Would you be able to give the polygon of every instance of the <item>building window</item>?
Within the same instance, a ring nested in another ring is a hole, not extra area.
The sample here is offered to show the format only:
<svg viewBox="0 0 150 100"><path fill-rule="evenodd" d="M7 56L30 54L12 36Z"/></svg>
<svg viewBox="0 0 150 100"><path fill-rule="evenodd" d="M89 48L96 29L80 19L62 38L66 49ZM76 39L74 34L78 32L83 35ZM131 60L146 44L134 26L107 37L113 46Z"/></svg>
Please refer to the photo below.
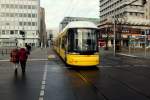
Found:
<svg viewBox="0 0 150 100"><path fill-rule="evenodd" d="M24 17L27 17L27 14L24 13Z"/></svg>
<svg viewBox="0 0 150 100"><path fill-rule="evenodd" d="M31 26L31 22L28 22L28 26Z"/></svg>
<svg viewBox="0 0 150 100"><path fill-rule="evenodd" d="M6 4L6 8L9 8L9 4Z"/></svg>
<svg viewBox="0 0 150 100"><path fill-rule="evenodd" d="M19 22L19 25L22 26L23 24L23 22Z"/></svg>
<svg viewBox="0 0 150 100"><path fill-rule="evenodd" d="M14 33L14 31L11 30L10 33L12 36Z"/></svg>
<svg viewBox="0 0 150 100"><path fill-rule="evenodd" d="M28 5L28 9L31 9L31 5Z"/></svg>
<svg viewBox="0 0 150 100"><path fill-rule="evenodd" d="M28 14L28 17L31 17L31 14Z"/></svg>
<svg viewBox="0 0 150 100"><path fill-rule="evenodd" d="M15 34L18 34L18 30L15 30Z"/></svg>
<svg viewBox="0 0 150 100"><path fill-rule="evenodd" d="M24 5L24 9L27 9L27 5Z"/></svg>
<svg viewBox="0 0 150 100"><path fill-rule="evenodd" d="M7 29L5 32L5 35L9 35L10 33L9 29L8 31Z"/></svg>
<svg viewBox="0 0 150 100"><path fill-rule="evenodd" d="M2 35L5 35L5 30L2 30Z"/></svg>
<svg viewBox="0 0 150 100"><path fill-rule="evenodd" d="M35 26L35 22L32 22L32 26Z"/></svg>
<svg viewBox="0 0 150 100"><path fill-rule="evenodd" d="M32 17L35 18L36 16L36 14L32 14Z"/></svg>
<svg viewBox="0 0 150 100"><path fill-rule="evenodd" d="M27 24L27 22L24 22L24 26L28 25Z"/></svg>

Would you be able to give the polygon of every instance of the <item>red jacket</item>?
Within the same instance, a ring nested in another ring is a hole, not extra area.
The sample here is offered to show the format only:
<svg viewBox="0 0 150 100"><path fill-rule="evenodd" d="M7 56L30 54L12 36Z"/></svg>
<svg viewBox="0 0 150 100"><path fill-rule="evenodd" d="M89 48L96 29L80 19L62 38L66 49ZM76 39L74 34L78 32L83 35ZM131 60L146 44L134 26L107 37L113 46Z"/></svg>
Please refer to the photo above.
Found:
<svg viewBox="0 0 150 100"><path fill-rule="evenodd" d="M10 61L14 63L19 63L19 54L18 49L13 49L10 54Z"/></svg>
<svg viewBox="0 0 150 100"><path fill-rule="evenodd" d="M25 48L21 48L19 51L19 61L26 61L28 57L28 56L27 52Z"/></svg>

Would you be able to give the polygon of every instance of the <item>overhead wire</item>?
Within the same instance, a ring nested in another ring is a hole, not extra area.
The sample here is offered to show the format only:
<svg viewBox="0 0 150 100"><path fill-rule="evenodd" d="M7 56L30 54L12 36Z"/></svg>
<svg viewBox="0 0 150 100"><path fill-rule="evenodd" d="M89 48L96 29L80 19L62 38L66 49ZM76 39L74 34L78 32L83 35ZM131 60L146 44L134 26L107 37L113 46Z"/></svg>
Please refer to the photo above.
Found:
<svg viewBox="0 0 150 100"><path fill-rule="evenodd" d="M80 4L78 3L78 0L71 0L72 1L72 4L70 5L71 7L70 6L68 10L69 10L68 13L66 14L67 16L71 16L74 11L74 10L77 6L76 5ZM69 9L70 9L70 10Z"/></svg>

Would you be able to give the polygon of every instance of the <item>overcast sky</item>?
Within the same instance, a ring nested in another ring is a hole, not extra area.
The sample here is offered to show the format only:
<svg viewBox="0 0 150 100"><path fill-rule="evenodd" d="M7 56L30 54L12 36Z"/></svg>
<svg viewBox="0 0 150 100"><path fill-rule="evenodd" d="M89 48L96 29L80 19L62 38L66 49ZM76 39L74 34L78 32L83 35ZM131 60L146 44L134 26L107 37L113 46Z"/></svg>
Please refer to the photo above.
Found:
<svg viewBox="0 0 150 100"><path fill-rule="evenodd" d="M75 17L87 17L98 18L99 16L99 0L41 0L41 6L45 8L46 16L46 20L47 28L54 28L58 27L60 22L62 21L64 17L68 16Z"/></svg>

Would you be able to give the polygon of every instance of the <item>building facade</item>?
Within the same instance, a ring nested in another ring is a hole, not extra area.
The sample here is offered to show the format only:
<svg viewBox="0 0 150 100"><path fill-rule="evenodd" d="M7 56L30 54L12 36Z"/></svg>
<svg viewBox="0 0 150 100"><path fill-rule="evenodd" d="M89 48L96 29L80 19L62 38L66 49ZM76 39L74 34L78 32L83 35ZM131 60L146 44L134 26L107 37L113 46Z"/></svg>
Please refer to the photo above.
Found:
<svg viewBox="0 0 150 100"><path fill-rule="evenodd" d="M143 33L143 31L150 28L150 21L146 19L145 18L145 14L144 7L142 4L142 0L136 0L138 1L132 0L100 0L100 22L99 26L101 33L101 38L104 38L109 44L109 46L113 46L114 28L114 21L115 23L115 29L116 45L118 45L126 47L133 45L137 47L142 47L144 44L143 40L138 38L139 36L140 38ZM130 42L132 40L135 42ZM134 1L136 2L133 2Z"/></svg>
<svg viewBox="0 0 150 100"><path fill-rule="evenodd" d="M39 44L39 16L38 11L39 13L40 0L0 0L0 46L15 46L16 44L19 46L24 46L25 43L29 44L33 46L38 46ZM24 35L22 33L23 31Z"/></svg>
<svg viewBox="0 0 150 100"><path fill-rule="evenodd" d="M146 0L146 2L144 6L145 6L145 18L150 20L150 0Z"/></svg>
<svg viewBox="0 0 150 100"><path fill-rule="evenodd" d="M123 19L127 18L125 19L129 18L127 19L134 18L143 18L144 16L144 7L142 5L142 0L138 0L137 2L131 3L131 2L135 0L100 0L100 21L101 23L106 21L107 20L111 19L115 16L117 18L125 18Z"/></svg>
<svg viewBox="0 0 150 100"><path fill-rule="evenodd" d="M62 21L59 26L59 31L60 31L65 28L68 24L69 22L76 21L89 21L95 23L97 26L99 23L99 19L97 18L92 18L78 17L65 17Z"/></svg>
<svg viewBox="0 0 150 100"><path fill-rule="evenodd" d="M50 47L53 43L53 42L56 38L57 37L59 32L58 28L51 28L53 29L48 29L47 32L48 45Z"/></svg>
<svg viewBox="0 0 150 100"><path fill-rule="evenodd" d="M46 30L45 17L45 9L41 7L40 8L39 14L40 18L39 21L40 19L40 32L39 30L40 44L42 46L46 46L47 44L47 35Z"/></svg>

